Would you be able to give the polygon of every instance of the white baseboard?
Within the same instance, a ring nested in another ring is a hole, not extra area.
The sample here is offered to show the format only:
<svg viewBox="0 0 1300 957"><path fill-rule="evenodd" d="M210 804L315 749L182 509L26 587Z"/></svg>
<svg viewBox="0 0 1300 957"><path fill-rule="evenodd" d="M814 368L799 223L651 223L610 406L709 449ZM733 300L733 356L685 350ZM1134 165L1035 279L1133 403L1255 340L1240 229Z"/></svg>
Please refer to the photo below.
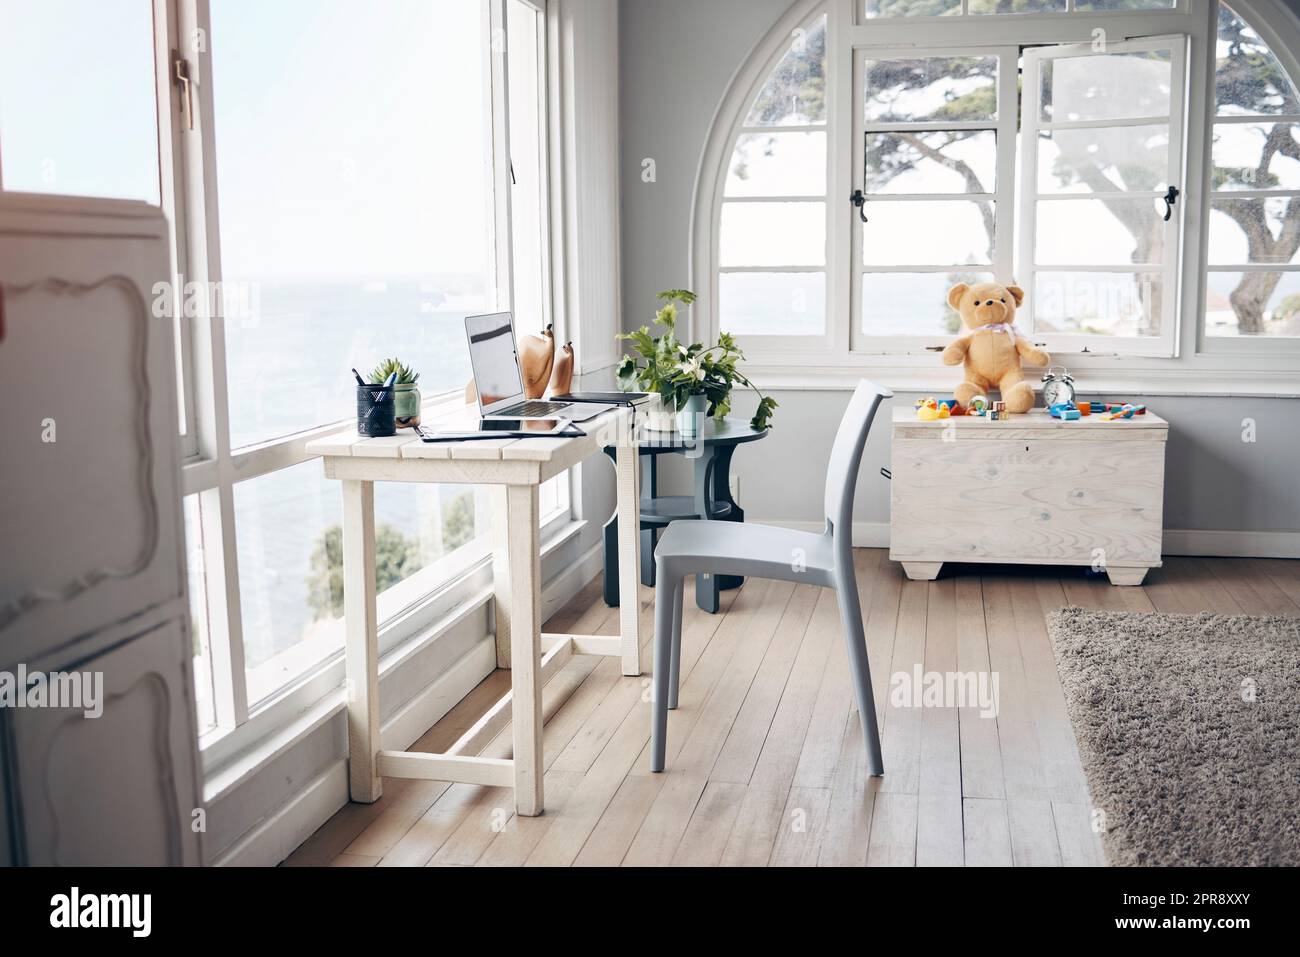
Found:
<svg viewBox="0 0 1300 957"><path fill-rule="evenodd" d="M598 542L551 580L550 584L544 587L541 599L541 620L545 621L562 608L603 570L603 546Z"/></svg>
<svg viewBox="0 0 1300 957"><path fill-rule="evenodd" d="M1300 532L1290 531L1271 532L1251 531L1164 529L1163 553L1168 556L1300 558ZM853 526L853 546L868 548L889 548L889 523L867 522L855 522ZM780 520L767 520L754 517L751 521L816 533L824 529L824 522Z"/></svg>
<svg viewBox="0 0 1300 957"><path fill-rule="evenodd" d="M319 774L282 806L242 836L213 862L218 866L276 866L349 801L347 760L340 758ZM381 730L381 745L384 749L401 750L407 749L496 668L495 644L491 636L486 636L438 679L404 706L384 724Z"/></svg>
<svg viewBox="0 0 1300 957"><path fill-rule="evenodd" d="M1184 556L1279 558L1294 559L1300 558L1300 532L1231 531L1227 530L1184 530L1166 529L1164 533L1163 550L1165 555Z"/></svg>
<svg viewBox="0 0 1300 957"><path fill-rule="evenodd" d="M347 760L340 759L332 763L271 814L251 828L212 862L217 866L276 866L349 802ZM492 635L487 635L442 675L385 722L380 734L383 748L400 751L410 747L496 668L496 649ZM602 569L602 556L599 544L558 575L542 590L543 621L579 593Z"/></svg>

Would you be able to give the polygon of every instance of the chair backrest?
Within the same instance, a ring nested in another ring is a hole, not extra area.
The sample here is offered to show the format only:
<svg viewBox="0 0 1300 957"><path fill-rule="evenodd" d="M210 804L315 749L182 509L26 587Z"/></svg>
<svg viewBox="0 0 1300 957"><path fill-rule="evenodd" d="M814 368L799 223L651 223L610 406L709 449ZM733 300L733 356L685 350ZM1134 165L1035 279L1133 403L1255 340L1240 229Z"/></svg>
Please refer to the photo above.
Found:
<svg viewBox="0 0 1300 957"><path fill-rule="evenodd" d="M827 467L824 504L826 520L837 540L851 542L851 531L854 494L863 450L873 419L882 400L893 396L890 391L867 380L860 380L840 423Z"/></svg>

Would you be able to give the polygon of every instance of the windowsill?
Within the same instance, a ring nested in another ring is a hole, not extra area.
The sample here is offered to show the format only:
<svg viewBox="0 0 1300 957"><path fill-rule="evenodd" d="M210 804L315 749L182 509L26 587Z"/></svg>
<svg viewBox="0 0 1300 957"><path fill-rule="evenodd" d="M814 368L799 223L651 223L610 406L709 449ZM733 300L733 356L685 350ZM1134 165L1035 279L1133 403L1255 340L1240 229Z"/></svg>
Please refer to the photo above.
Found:
<svg viewBox="0 0 1300 957"><path fill-rule="evenodd" d="M262 706L242 727L226 732L211 731L200 739L205 801L211 803L235 789L308 734L346 708L344 652L338 647L308 675ZM490 552L467 566L455 580L428 596L427 603L437 605L441 611L429 624L407 639L393 642L391 632L401 625L410 626L403 613L380 630L381 649L387 634L392 642L380 657L379 672L381 682L492 600L492 556ZM543 527L542 560L582 531L587 522L560 515Z"/></svg>
<svg viewBox="0 0 1300 957"><path fill-rule="evenodd" d="M1053 355L1053 364L1066 366L1074 375L1081 392L1159 396L1300 397L1300 371L1273 357L1268 367L1226 367L1214 357L1199 356L1192 360L1153 359L1146 357L1089 356L1065 353ZM927 363L921 355L888 355L790 356L779 359L751 352L744 372L765 391L849 391L862 378L869 378L890 389L901 393L948 393L960 380L960 367L941 366L936 358ZM1035 383L1043 371L1025 368L1027 378Z"/></svg>

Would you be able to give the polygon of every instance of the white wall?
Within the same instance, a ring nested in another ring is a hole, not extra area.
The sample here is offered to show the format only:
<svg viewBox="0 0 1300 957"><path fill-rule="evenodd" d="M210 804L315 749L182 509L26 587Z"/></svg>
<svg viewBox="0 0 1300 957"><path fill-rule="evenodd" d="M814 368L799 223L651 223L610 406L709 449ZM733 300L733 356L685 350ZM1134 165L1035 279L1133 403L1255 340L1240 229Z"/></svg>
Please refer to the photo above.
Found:
<svg viewBox="0 0 1300 957"><path fill-rule="evenodd" d="M629 330L652 318L655 291L687 283L688 247L693 192L701 155L713 116L733 75L771 25L790 5L789 0L621 0L620 47L621 78L623 325ZM1300 400L1158 396L1146 401L1171 422L1164 521L1168 529L1300 533ZM733 465L749 520L820 523L822 468L848 394L842 391L776 391L775 432L766 440L738 451ZM860 523L888 523L888 484L878 473L888 460L888 408L867 443L855 516ZM656 159L657 183L643 183L640 164L648 157ZM1257 442L1242 443L1243 419L1255 419ZM1141 397L1091 395L1084 380L1079 384L1084 397L1113 399ZM748 416L751 405L741 398L735 415ZM669 475L666 491L680 484L680 475ZM917 396L900 394L894 401L910 404ZM1222 542L1222 537L1203 536L1198 541ZM1166 544L1183 541L1185 536L1170 535ZM1286 1L1300 12L1300 0Z"/></svg>

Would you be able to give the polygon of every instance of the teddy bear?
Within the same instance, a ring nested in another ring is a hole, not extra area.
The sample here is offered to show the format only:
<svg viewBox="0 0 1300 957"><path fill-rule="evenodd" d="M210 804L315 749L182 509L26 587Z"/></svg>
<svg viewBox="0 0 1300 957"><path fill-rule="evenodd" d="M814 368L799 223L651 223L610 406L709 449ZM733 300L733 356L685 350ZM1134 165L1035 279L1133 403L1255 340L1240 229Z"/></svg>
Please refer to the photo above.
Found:
<svg viewBox="0 0 1300 957"><path fill-rule="evenodd" d="M1050 363L1050 356L1021 335L1014 325L1016 310L1023 302L1025 294L1019 287L988 283L973 285L960 283L948 292L948 302L961 316L967 332L944 350L942 358L945 365L953 366L965 363L965 380L953 393L961 406L967 407L976 395L987 395L990 389L997 387L1009 413L1026 413L1035 406L1035 394L1031 385L1025 381L1021 366L1021 359L1043 367Z"/></svg>

